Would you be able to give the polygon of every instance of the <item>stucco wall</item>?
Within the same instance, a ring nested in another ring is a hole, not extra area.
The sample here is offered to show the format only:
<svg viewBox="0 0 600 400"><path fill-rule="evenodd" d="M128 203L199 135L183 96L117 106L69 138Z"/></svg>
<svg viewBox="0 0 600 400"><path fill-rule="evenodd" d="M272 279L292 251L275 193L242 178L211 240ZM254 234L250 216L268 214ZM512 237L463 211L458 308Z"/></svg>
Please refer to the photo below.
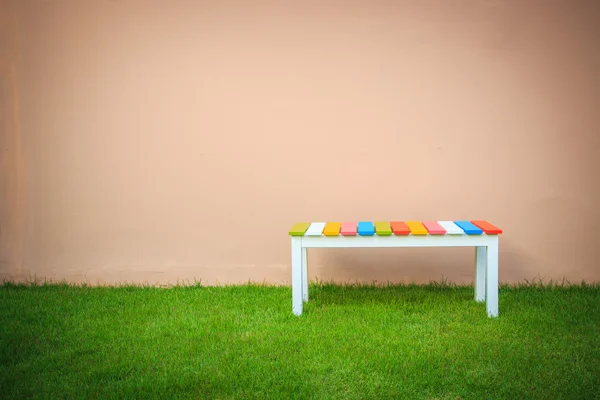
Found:
<svg viewBox="0 0 600 400"><path fill-rule="evenodd" d="M24 238L26 204L25 190L25 175L19 119L19 99L17 65L18 53L18 25L17 16L13 7L2 0L0 16L0 278L11 279L15 276L21 275Z"/></svg>
<svg viewBox="0 0 600 400"><path fill-rule="evenodd" d="M600 15L597 1L317 1L277 2L273 1L1 0L2 133L0 277L21 280L33 276L89 283L136 282L161 283L200 280L206 283L257 281L290 282L289 228L297 221L337 220L486 219L505 229L500 246L500 280L511 282L539 277L577 281L600 279L597 230L600 226L600 112ZM474 252L468 249L352 249L310 251L310 278L343 281L425 281L444 278L457 282L472 281Z"/></svg>

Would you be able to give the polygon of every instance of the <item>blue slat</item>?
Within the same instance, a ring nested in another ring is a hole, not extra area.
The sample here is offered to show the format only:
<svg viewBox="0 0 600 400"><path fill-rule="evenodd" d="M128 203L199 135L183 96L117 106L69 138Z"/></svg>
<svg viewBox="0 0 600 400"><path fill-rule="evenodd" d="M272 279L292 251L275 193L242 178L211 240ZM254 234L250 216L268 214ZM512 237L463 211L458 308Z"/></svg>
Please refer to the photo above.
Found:
<svg viewBox="0 0 600 400"><path fill-rule="evenodd" d="M475 225L473 224L469 221L454 221L454 223L462 229L466 234L473 235L478 235L483 233L483 231Z"/></svg>
<svg viewBox="0 0 600 400"><path fill-rule="evenodd" d="M374 226L372 222L362 221L364 222L358 222L357 231L359 235L366 236L370 236L374 235L375 231Z"/></svg>

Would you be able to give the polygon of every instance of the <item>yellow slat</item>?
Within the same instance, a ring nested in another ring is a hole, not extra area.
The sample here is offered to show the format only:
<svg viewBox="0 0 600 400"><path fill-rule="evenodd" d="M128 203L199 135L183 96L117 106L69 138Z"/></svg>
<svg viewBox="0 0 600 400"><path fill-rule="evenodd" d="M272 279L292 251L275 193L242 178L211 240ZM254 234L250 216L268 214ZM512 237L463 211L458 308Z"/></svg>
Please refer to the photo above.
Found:
<svg viewBox="0 0 600 400"><path fill-rule="evenodd" d="M412 235L427 235L428 231L422 223L418 221L407 221L406 223L410 230Z"/></svg>
<svg viewBox="0 0 600 400"><path fill-rule="evenodd" d="M323 231L324 236L336 236L340 234L341 226L341 222L327 222Z"/></svg>

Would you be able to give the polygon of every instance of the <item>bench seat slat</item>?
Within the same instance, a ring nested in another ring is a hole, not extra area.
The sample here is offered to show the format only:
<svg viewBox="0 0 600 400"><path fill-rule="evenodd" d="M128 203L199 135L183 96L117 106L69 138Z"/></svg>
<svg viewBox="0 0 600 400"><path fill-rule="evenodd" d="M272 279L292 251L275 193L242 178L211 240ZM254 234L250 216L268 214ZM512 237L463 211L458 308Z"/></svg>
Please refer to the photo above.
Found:
<svg viewBox="0 0 600 400"><path fill-rule="evenodd" d="M343 222L341 226L341 234L344 236L356 236L357 234L357 223L355 222Z"/></svg>
<svg viewBox="0 0 600 400"><path fill-rule="evenodd" d="M473 224L469 221L462 220L464 221L454 221L456 225L457 225L462 229L463 229L466 234L471 235L475 235L482 234L483 232L484 231Z"/></svg>
<svg viewBox="0 0 600 400"><path fill-rule="evenodd" d="M390 223L391 227L392 230L395 235L406 235L410 234L410 230L406 223L402 221L394 221Z"/></svg>
<svg viewBox="0 0 600 400"><path fill-rule="evenodd" d="M489 235L494 234L501 234L503 230L499 228L486 221L482 220L474 220L470 222L480 228L487 234Z"/></svg>
<svg viewBox="0 0 600 400"><path fill-rule="evenodd" d="M453 222L451 221L437 221L439 225L443 227L448 235L464 235L465 233L462 229Z"/></svg>
<svg viewBox="0 0 600 400"><path fill-rule="evenodd" d="M358 222L358 228L357 230L359 235L364 236L373 236L375 232L373 223L369 221L360 221L362 222Z"/></svg>
<svg viewBox="0 0 600 400"><path fill-rule="evenodd" d="M376 234L379 236L390 236L392 235L392 231L390 225L390 223L385 221L378 221L374 223L375 229Z"/></svg>
<svg viewBox="0 0 600 400"><path fill-rule="evenodd" d="M305 234L305 236L321 236L325 227L326 223L324 222L313 222L307 230Z"/></svg>
<svg viewBox="0 0 600 400"><path fill-rule="evenodd" d="M412 235L426 235L429 233L428 232L424 225L419 221L407 221L406 223L408 226L410 230Z"/></svg>
<svg viewBox="0 0 600 400"><path fill-rule="evenodd" d="M306 222L298 222L300 223L296 223L291 229L290 228L289 235L294 236L303 236L311 224L312 223Z"/></svg>
<svg viewBox="0 0 600 400"><path fill-rule="evenodd" d="M338 236L340 233L341 227L341 223L339 222L327 222L323 231L324 236Z"/></svg>
<svg viewBox="0 0 600 400"><path fill-rule="evenodd" d="M430 234L435 235L442 235L446 234L446 230L439 224L435 221L423 221L423 224Z"/></svg>

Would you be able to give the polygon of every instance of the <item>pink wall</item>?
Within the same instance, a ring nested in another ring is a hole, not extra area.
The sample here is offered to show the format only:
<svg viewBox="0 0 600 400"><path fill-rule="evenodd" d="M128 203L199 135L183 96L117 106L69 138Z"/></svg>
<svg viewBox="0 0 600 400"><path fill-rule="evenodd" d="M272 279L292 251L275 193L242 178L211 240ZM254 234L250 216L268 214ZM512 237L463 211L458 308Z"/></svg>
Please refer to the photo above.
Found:
<svg viewBox="0 0 600 400"><path fill-rule="evenodd" d="M272 1L0 0L1 145L0 278L23 279L33 276L87 283L137 282L162 283L199 279L207 283L258 281L290 283L290 247L287 232L294 222L324 220L487 219L505 229L500 248L500 280L512 282L539 277L577 281L600 279L597 237L587 234L600 229L600 112L600 10L597 1L316 1L278 2ZM354 249L310 251L310 278L369 281L472 281L474 252L469 249Z"/></svg>

